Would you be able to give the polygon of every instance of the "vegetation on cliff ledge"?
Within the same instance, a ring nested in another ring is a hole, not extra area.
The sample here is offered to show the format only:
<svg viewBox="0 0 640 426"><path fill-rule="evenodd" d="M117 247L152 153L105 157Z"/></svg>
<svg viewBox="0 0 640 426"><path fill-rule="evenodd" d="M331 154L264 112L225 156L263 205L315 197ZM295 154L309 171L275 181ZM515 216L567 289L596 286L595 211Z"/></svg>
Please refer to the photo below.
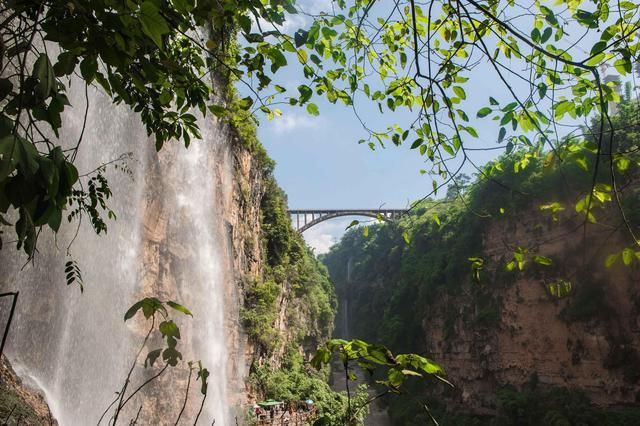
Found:
<svg viewBox="0 0 640 426"><path fill-rule="evenodd" d="M245 302L240 315L250 340L260 349L263 364L252 366L250 380L253 388L260 396L288 401L313 400L316 404L317 412L316 425L336 425L344 418L347 407L347 394L332 391L327 382L327 369L317 371L304 361L317 347L331 336L337 303L333 284L329 279L326 267L317 260L298 232L293 229L287 210L286 196L275 180L269 167L263 169L264 192L260 204L262 235L263 271L261 276L246 277L244 284ZM358 399L364 398L367 394L359 394Z"/></svg>
<svg viewBox="0 0 640 426"><path fill-rule="evenodd" d="M484 334L500 328L503 293L517 280L528 279L531 285L543 285L549 304L561 304L559 319L568 323L579 322L594 324L616 318L616 312L608 304L607 270L616 263L633 265L635 257L607 242L625 233L625 224L612 214L606 198L594 191L589 234L584 233L585 213L573 204L581 189L591 186L593 164L595 160L595 138L577 142L567 141L563 148L579 162L555 162L551 153L521 148L482 167L474 183L462 180L451 186L447 196L441 199L420 201L400 222L370 225L364 233L361 228L352 229L321 259L328 267L340 300L349 300L349 333L368 340L384 342L393 350L423 353L429 345L425 340L429 328L440 327L445 353L463 324L468 333ZM636 231L640 223L637 212L630 208L640 202L639 192L632 186L638 179L640 159L637 153L640 139L634 120L639 110L638 104L626 98L611 123L616 129L615 145L626 152L625 156L604 160L597 178L602 186L610 185L610 167L615 169L628 224ZM623 335L625 330L612 324L607 337L612 349L605 361L605 368L620 371L625 383L637 383L639 378L631 371L639 358L637 352ZM420 403L426 399L425 387L407 388L408 397L390 400L391 413L400 424L415 424L407 420L419 415L427 417ZM519 395L505 391L492 397L499 407L498 417L505 415L511 422L495 424L524 424L515 419L513 412L533 411L534 394ZM566 239L561 254L544 252L558 234ZM597 410L580 410L573 414L590 416L591 425L602 414ZM590 406L583 396L577 397L582 407ZM536 416L543 416L552 409L539 409ZM557 415L573 424L576 417ZM573 402L574 391L562 393ZM498 242L488 247L488 241L493 237ZM535 417L543 424L558 424ZM607 237L597 237L604 230ZM549 396L550 405L555 397Z"/></svg>

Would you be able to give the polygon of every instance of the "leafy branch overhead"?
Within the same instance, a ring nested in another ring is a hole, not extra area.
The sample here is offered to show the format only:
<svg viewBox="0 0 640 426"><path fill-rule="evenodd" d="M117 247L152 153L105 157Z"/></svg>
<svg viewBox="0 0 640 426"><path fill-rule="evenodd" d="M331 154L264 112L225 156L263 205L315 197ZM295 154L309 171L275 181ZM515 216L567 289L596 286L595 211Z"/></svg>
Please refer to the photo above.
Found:
<svg viewBox="0 0 640 426"><path fill-rule="evenodd" d="M410 377L433 377L453 387L446 379L446 374L443 368L426 358L416 354L400 354L394 355L384 346L369 343L356 339L351 340L333 339L317 350L310 363L315 369L320 369L331 362L333 355L336 354L344 365L354 362L361 368L371 373L381 370L386 378L376 382L387 387L391 392L400 393L401 385ZM356 376L352 374L349 380L356 380Z"/></svg>
<svg viewBox="0 0 640 426"><path fill-rule="evenodd" d="M182 353L176 349L178 341L181 337L179 327L170 317L168 308L189 316L194 316L187 308L173 301L163 302L153 297L147 297L137 302L128 309L124 316L124 322L133 319L140 310L146 320L151 320L151 324L144 338L120 389L116 394L115 398L104 411L98 421L98 425L108 413L112 412L109 423L115 425L125 406L148 385L163 375L169 367L176 367L182 358ZM158 331L167 344L166 348L151 350L147 355L144 361L144 369L152 368L160 356L165 364L152 374L145 374L145 380L132 391L127 391L132 382L132 376L142 353L146 348L154 331ZM203 367L200 361L194 362L189 360L188 365L189 374L183 405L175 422L177 424L184 411L189 393L192 372L196 370L196 380L201 380L201 388L202 400L194 422L195 425L202 412L207 395L209 371ZM131 420L132 425L137 423L137 416L135 420Z"/></svg>
<svg viewBox="0 0 640 426"><path fill-rule="evenodd" d="M191 312L183 306L173 301L163 302L154 297L150 297L141 300L132 305L125 314L124 319L126 321L134 317L140 310L146 319L153 319L155 325L156 315L162 319L158 324L158 330L166 342L166 348L153 350L149 352L145 361L145 368L148 364L152 367L156 361L161 355L163 360L169 365L174 366L182 359L182 354L176 349L178 341L181 337L179 328L175 322L169 318L167 307L186 315L193 316Z"/></svg>
<svg viewBox="0 0 640 426"><path fill-rule="evenodd" d="M0 26L5 36L1 45L3 76L0 81L0 215L14 208L20 215L15 224L18 247L33 255L39 230L45 225L57 232L62 220L62 211L72 205L71 221L87 213L97 233L107 230L102 215L116 217L105 204L112 192L98 175L80 176L74 165L84 132L65 141L58 138L69 103L70 76L103 91L117 104L125 104L138 114L158 150L171 139L181 140L187 146L201 135L197 116L212 114L234 123L235 110L265 114L269 119L282 114L277 105L303 108L311 115L320 114L319 99L353 108L366 136L360 141L374 148L389 144L406 145L426 160L425 172L434 177L432 195L454 180L466 164L487 180L500 164L479 167L476 152L501 148L508 155L520 155L516 171L524 170L535 158L548 158L549 164L573 163L593 177L579 204L586 223L597 220L593 210L601 203L615 202L635 245L635 233L624 215L619 177L630 161L628 153L613 146L614 132L611 105L621 100L619 86L598 66L607 62L622 77L628 76L638 58L639 4L605 0L523 4L510 0L412 1L336 0L330 10L313 14L291 0L151 1L74 0L63 4L54 1L18 0L9 4ZM385 117L403 117L404 122L387 122L377 129L357 113L363 104L371 104ZM278 83L281 70L300 70L304 82L291 90ZM308 24L287 34L283 23L296 13ZM478 82L494 81L497 89L485 100L477 93ZM233 99L223 84L235 84L246 97ZM602 174L603 157L616 160L603 162L609 166L608 178ZM499 145L488 147L483 139L488 137Z"/></svg>

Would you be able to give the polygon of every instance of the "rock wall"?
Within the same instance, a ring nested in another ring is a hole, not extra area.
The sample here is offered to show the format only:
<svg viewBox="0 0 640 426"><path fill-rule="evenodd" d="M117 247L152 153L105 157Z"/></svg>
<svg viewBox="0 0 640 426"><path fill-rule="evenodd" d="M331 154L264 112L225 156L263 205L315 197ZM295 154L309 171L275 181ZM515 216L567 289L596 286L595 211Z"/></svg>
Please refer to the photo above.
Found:
<svg viewBox="0 0 640 426"><path fill-rule="evenodd" d="M571 200L564 203L567 209L554 215L539 211L539 201L529 200L502 214L479 216L458 205L440 213L441 223L435 223L428 208L399 223L371 227L366 238L360 230L351 230L323 259L330 271L340 298L343 317L338 320L337 335L344 336L348 318L349 336L387 345L394 353L416 352L427 356L444 367L454 388L439 384L412 383L405 397L388 402L393 419L401 422L423 413L421 402L431 400L440 416L474 415L514 419L518 407L525 406L543 416L554 396L561 395L586 401L582 408L592 406L595 412L621 413L625 407L640 407L640 271L635 256L631 266L624 266L621 257L608 269L604 260L632 244L615 207L593 211L600 222L583 227L584 216L576 214ZM522 270L505 268L519 249L526 261ZM473 274L471 256L484 259L478 275ZM535 255L551 259L549 266L534 262ZM412 235L409 245L402 238L403 228ZM539 395L550 398L536 406L534 402Z"/></svg>
<svg viewBox="0 0 640 426"><path fill-rule="evenodd" d="M202 144L203 148L191 147L186 152L180 144L169 144L158 154L151 144L143 149L142 157L137 160L142 168L137 178L143 190L137 202L132 198L129 208L140 215L140 246L138 250L138 290L135 299L151 296L164 300L176 300L189 307L198 302L190 290L199 277L192 271L198 248L193 245L195 224L193 205L181 201L185 184L202 185L204 189L196 203L210 203L210 227L222 252L209 260L216 265L223 283L223 314L212 302L211 317L181 318L179 324L183 337L180 347L185 361L198 359L198 350L204 342L198 342L203 322L214 321L218 313L223 318L226 340L226 367L204 365L217 375L222 367L226 376L228 407L241 407L258 396L247 382L251 365L268 363L277 369L281 363L286 349L291 343L300 341L299 331L291 327L292 322L309 324L308 329L317 329L317 319L293 294L291 280L284 276L277 302L277 319L274 325L278 333L278 346L269 353L246 337L240 316L248 284L252 279L264 280L267 251L263 239L262 201L273 164L255 140L247 142L232 125L211 117L207 128L211 134L202 141L194 141L192 145ZM148 386L144 396L136 406L142 405L140 418L153 419L158 425L165 421L157 411L159 404L164 407L163 413L178 413L183 397L173 398L167 407L167 389L184 389L188 376L188 367L183 363ZM138 317L128 331L123 326L122 333L132 333L132 339L141 343L149 325ZM183 418L193 419L200 403L197 385L193 387ZM304 336L308 347L298 349L303 354L314 348L318 336ZM42 400L26 399L25 404L41 411ZM134 381L144 377L147 373L141 364L134 375ZM190 160L182 160L195 149L205 150ZM31 392L16 379L16 388L26 395ZM147 346L151 349L163 346L160 341L153 341ZM191 166L196 170L196 180L189 176ZM48 329L51 323L44 320L43 328Z"/></svg>
<svg viewBox="0 0 640 426"><path fill-rule="evenodd" d="M246 305L245 297L253 282L274 278L267 276L268 249L265 242L264 229L265 214L262 203L270 182L274 177L270 176L273 165L261 149L259 154L245 146L245 141L235 134L231 139L230 155L233 171L229 188L223 201L228 241L229 257L232 261L233 280L235 285L228 287L228 303L234 307L234 315L229 316L228 331L229 342L233 341L234 355L243 360L243 364L238 366L238 374L234 376L244 378L233 385L238 390L243 387L242 395L252 401L259 397L258 392L247 380L250 371L253 367L267 364L272 368L280 368L284 360L287 349L293 345L304 358L308 359L321 340L329 337L329 332L322 330L321 319L317 317L300 295L296 294L295 285L300 286L299 277L280 274L277 280L280 290L275 303L276 309L274 326L277 343L269 352L257 342L251 341L243 332L243 324L238 314ZM291 228L287 215L286 231L290 233L296 244L304 245L302 238ZM301 330L307 330L307 335L301 335ZM299 259L291 264L303 261Z"/></svg>
<svg viewBox="0 0 640 426"><path fill-rule="evenodd" d="M7 359L3 356L0 362L0 417L5 425L41 426L42 425L56 425L58 424L52 416L42 393L35 383L25 383L16 373Z"/></svg>
<svg viewBox="0 0 640 426"><path fill-rule="evenodd" d="M450 378L456 385L453 400L466 410L481 414L491 414L495 405L495 390L504 385L523 386L534 381L544 385L582 390L597 405L604 407L640 404L640 287L640 274L637 268L622 266L620 261L609 270L604 265L604 259L612 252L624 246L623 235L604 226L590 225L585 235L579 218L565 214L558 222L551 220L542 224L540 215L523 215L516 219L497 220L486 230L483 243L487 261L495 265L504 265L512 255L515 247L523 245L554 260L552 267L537 267L529 263L523 272L513 274L502 282L493 281L469 284L465 297L446 299L439 305L456 307L457 313L454 323L447 325L444 309L434 309L423 321L427 352L447 369ZM498 306L498 319L493 325L480 324L472 319L477 316L471 296L471 286L485 286ZM551 294L548 287L564 279L572 284L569 296L559 298ZM595 308L588 312L584 311L591 303Z"/></svg>

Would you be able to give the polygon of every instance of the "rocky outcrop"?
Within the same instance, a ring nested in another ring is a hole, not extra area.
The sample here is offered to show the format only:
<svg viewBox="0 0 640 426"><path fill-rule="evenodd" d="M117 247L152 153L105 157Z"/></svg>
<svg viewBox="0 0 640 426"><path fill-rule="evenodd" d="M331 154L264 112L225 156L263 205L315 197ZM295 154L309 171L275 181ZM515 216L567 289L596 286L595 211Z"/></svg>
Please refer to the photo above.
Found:
<svg viewBox="0 0 640 426"><path fill-rule="evenodd" d="M516 246L527 246L532 254L538 253L554 260L554 264L546 267L534 265L530 258L523 271L505 275L495 274L493 279L468 284L463 296L444 300L423 319L423 326L429 354L446 368L457 389L452 400L465 410L480 414L491 414L495 404L495 391L503 385L513 385L520 388L533 382L552 387L564 387L583 391L597 406L610 407L640 404L640 288L640 274L637 268L621 266L621 261L608 270L603 263L607 255L624 247L623 235L604 226L590 225L584 235L579 218L565 215L558 222L535 215L523 215L516 219L497 220L486 230L483 244L488 264L503 265L508 262ZM490 323L478 321L478 305L472 294L478 285L489 295L497 310L495 318ZM558 297L550 288L560 282L570 283L569 295ZM444 307L456 307L455 315L446 314Z"/></svg>
<svg viewBox="0 0 640 426"><path fill-rule="evenodd" d="M53 418L41 390L37 389L35 383L26 384L15 372L7 359L3 357L0 363L0 418L4 422L1 424L12 425L36 426L47 425L58 425L57 421Z"/></svg>
<svg viewBox="0 0 640 426"><path fill-rule="evenodd" d="M247 148L245 142L237 134L231 137L230 155L233 172L231 182L227 181L223 207L229 254L228 258L232 260L231 268L235 285L227 289L228 303L235 309L234 314L229 316L228 339L234 350L234 355L244 360L244 364L235 376L244 379L237 382L237 386L245 386L243 395L251 400L257 398L256 391L246 379L252 368L266 364L276 369L281 367L287 350L295 346L303 358L309 358L311 352L317 348L318 340L329 337L330 325L323 331L320 324L323 320L315 314L294 287L301 287L300 276L288 276L293 271L280 272L277 278L267 275L268 249L265 239L265 223L264 199L267 191L273 191L275 184L271 175L272 161L265 156L261 147L257 152ZM243 325L238 313L246 307L246 297L252 283L274 279L280 288L275 303L276 311L273 326L276 336L274 346L268 351L259 343L247 338L243 331ZM301 237L293 231L286 215L285 231L292 234L293 244L304 245ZM301 330L308 330L307 335L301 336ZM297 262L303 262L304 254ZM281 193L276 184L276 192Z"/></svg>

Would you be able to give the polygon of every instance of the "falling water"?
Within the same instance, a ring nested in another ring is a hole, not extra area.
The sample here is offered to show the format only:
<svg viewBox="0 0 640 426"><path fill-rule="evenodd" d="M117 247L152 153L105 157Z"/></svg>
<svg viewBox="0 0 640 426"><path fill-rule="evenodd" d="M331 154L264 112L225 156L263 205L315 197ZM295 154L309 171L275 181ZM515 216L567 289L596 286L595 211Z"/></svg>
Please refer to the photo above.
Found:
<svg viewBox="0 0 640 426"><path fill-rule="evenodd" d="M222 226L218 204L220 172L231 169L215 163L228 157L220 154L225 148L224 135L216 122L202 121L203 141L197 141L187 150L177 142L169 144L157 155L137 115L122 107L116 107L93 87L88 89L89 110L86 128L77 163L80 173L86 173L126 153L131 153L130 175L109 165L106 175L115 196L108 203L117 215L117 220L108 222L108 235L97 236L84 219L70 249L71 256L81 267L86 290L80 295L79 287L66 287L63 272L67 246L76 233L77 222L66 224L57 236L43 233L38 242L39 253L32 264L25 264L26 259L8 245L1 252L0 291L20 291L17 313L11 328L8 355L19 373L42 388L55 418L64 426L95 424L122 384L144 333L144 322L123 323L123 315L129 306L144 296L153 295L165 300L175 300L192 309L193 319L177 313L173 314L182 331L182 338L178 348L184 355L183 365L190 360L200 360L211 373L201 424L227 424L226 375L228 360L225 341L224 270ZM184 398L183 390L168 387L167 383L184 386L187 375L186 364L169 371L167 381L157 383L133 405L144 406L143 413L159 424L173 423ZM74 81L69 94L73 109L65 118L61 141L65 145L75 144L83 128L85 87ZM199 382L190 395L191 403L200 405ZM147 377L140 362L133 381Z"/></svg>

